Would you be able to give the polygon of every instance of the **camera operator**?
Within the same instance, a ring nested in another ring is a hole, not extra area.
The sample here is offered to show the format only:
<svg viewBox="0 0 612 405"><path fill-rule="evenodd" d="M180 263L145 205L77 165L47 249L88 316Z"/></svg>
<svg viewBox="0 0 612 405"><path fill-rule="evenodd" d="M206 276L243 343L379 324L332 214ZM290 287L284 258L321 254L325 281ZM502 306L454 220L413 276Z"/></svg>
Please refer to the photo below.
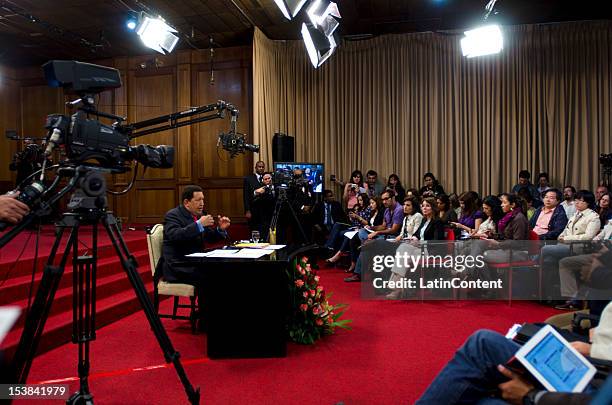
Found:
<svg viewBox="0 0 612 405"><path fill-rule="evenodd" d="M270 225L273 215L277 194L272 183L272 174L267 172L262 175L262 186L253 190L253 197L250 205L252 218L251 223L254 230L258 230L260 233L261 240L267 241Z"/></svg>
<svg viewBox="0 0 612 405"><path fill-rule="evenodd" d="M303 239L312 233L312 229L311 212L314 201L312 189L303 175L303 170L296 167L293 171L293 177L287 188L287 198L297 217L298 224L287 208L283 208L278 219L280 223L277 227L277 240L286 242L287 238L285 233L287 229L291 229L292 243L298 243L309 242ZM305 235L301 235L300 224L304 231Z"/></svg>
<svg viewBox="0 0 612 405"><path fill-rule="evenodd" d="M20 185L23 180L24 180L33 173L41 169L44 156L43 152L40 146L35 143L32 139L26 138L24 141L24 149L14 154L12 161L9 165L9 170L17 172L16 183L16 187Z"/></svg>
<svg viewBox="0 0 612 405"><path fill-rule="evenodd" d="M0 195L0 221L7 222L15 224L22 220L23 216L29 212L29 209L27 205L16 199L19 193L11 194Z"/></svg>

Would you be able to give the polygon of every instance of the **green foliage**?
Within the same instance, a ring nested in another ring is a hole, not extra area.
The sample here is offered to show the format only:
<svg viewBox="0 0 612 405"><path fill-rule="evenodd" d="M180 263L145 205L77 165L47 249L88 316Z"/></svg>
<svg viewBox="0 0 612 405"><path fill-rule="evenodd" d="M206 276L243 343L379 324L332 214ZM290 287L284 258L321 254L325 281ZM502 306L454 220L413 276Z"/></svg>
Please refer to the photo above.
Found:
<svg viewBox="0 0 612 405"><path fill-rule="evenodd" d="M350 330L351 320L341 319L348 306L344 304L330 305L329 300L332 294L327 294L323 286L319 285L320 278L317 274L315 267L310 265L307 257L302 257L300 260L296 259L291 263L287 273L290 284L290 289L292 300L292 306L288 326L288 334L292 341L302 344L313 344L323 336L333 334L336 327Z"/></svg>

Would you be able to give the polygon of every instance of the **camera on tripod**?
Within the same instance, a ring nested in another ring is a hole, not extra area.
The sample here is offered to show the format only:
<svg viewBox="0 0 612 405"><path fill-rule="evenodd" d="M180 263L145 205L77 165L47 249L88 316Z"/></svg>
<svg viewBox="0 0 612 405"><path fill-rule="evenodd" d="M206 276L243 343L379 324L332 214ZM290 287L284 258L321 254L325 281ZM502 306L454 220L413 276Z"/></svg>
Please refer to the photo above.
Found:
<svg viewBox="0 0 612 405"><path fill-rule="evenodd" d="M308 180L303 175L295 175L291 169L284 168L276 170L273 175L273 182L276 189L284 190L293 189L303 187L308 185Z"/></svg>
<svg viewBox="0 0 612 405"><path fill-rule="evenodd" d="M66 104L73 108L77 106L78 111L71 116L56 114L48 115L45 126L47 130L45 156L50 157L54 149L61 146L65 151L66 160L61 162L57 166L62 175L86 176L84 170L74 170L80 166L85 166L87 170L106 173L122 173L129 170L131 162L135 161L145 167L160 168L172 168L174 159L174 147L167 145L152 146L145 144L131 146L130 141L138 137L214 119L225 118L226 110L231 112L231 124L229 132L219 135L219 146L228 151L232 157L247 151L258 152L259 146L246 143L245 135L236 132L236 126L238 111L234 106L221 100L215 103L130 124L124 124L126 118L98 111L95 107L95 95L103 91L121 87L121 77L117 69L82 62L54 60L43 65L46 80L51 87L62 87L69 93L76 93L80 98ZM20 186L18 199L33 209L59 184L56 180L48 187L43 183L45 167L43 163L40 179ZM115 120L111 126L99 122L100 117ZM136 168L131 182L123 193L130 189L136 177ZM78 186L80 191L87 191L87 187L80 187L75 179L73 188ZM0 231L7 225L0 223ZM95 195L89 196L103 198Z"/></svg>
<svg viewBox="0 0 612 405"><path fill-rule="evenodd" d="M121 77L116 69L92 64L73 61L51 61L42 65L49 85L53 87L62 87L70 93L76 93L81 98L70 103L71 106L82 104L78 111L70 117L59 114L48 115L45 127L48 131L49 150L61 144L65 147L67 157L71 163L78 164L95 159L102 167L124 171L126 163L135 160L147 167L162 168L172 168L174 157L174 150L173 146L161 145L154 147L147 145L130 146L132 127L121 124L125 118L97 111L94 104L94 95L103 91L121 87ZM104 125L97 119L90 118L90 116L111 118L117 121L111 125Z"/></svg>
<svg viewBox="0 0 612 405"><path fill-rule="evenodd" d="M612 169L612 153L606 154L602 154L604 153L600 154L599 161L600 165L603 166L604 169Z"/></svg>

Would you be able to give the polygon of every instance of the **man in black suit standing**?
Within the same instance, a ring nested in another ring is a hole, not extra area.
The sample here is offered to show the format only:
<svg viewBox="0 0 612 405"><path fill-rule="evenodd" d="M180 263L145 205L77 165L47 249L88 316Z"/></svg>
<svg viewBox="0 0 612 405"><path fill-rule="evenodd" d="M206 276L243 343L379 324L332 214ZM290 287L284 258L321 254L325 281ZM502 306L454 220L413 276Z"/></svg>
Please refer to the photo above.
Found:
<svg viewBox="0 0 612 405"><path fill-rule="evenodd" d="M313 231L313 241L320 242L328 235L335 223L342 222L346 223L348 221L340 203L334 199L334 193L330 190L325 190L324 193L323 201L316 203L313 209L313 220L314 224Z"/></svg>
<svg viewBox="0 0 612 405"><path fill-rule="evenodd" d="M256 230L255 225L252 220L252 212L251 208L255 194L255 190L261 188L263 184L262 185L263 176L265 172L265 164L262 160L255 163L255 172L245 177L243 185L243 195L245 216L248 221L250 230Z"/></svg>
<svg viewBox="0 0 612 405"><path fill-rule="evenodd" d="M216 225L213 217L203 212L204 204L204 197L202 187L195 185L189 185L184 188L181 198L181 204L167 212L164 221L164 231L162 255L157 266L156 274L163 274L164 281L171 282L181 282L198 285L201 279L195 267L174 266L175 262L183 260L185 255L202 251L205 241L210 242L228 238L227 231L230 225L230 218L223 216L219 216Z"/></svg>

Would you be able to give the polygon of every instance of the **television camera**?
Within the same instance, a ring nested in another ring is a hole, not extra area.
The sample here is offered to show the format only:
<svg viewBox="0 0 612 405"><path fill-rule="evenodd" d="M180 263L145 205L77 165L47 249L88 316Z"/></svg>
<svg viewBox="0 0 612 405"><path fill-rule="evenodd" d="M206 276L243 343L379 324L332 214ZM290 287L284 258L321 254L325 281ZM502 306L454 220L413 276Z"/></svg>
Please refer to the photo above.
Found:
<svg viewBox="0 0 612 405"><path fill-rule="evenodd" d="M231 116L229 132L219 134L218 146L228 151L232 158L245 151L258 152L260 146L247 143L244 134L236 133L236 124L239 112L232 104L222 101L130 124L125 124L125 118L99 111L95 107L95 94L121 87L121 77L116 69L82 62L53 60L43 65L46 80L51 87L63 87L68 93L76 93L79 98L66 104L79 110L71 116L52 114L47 117L45 126L47 130L45 156L50 156L55 148L63 146L65 152L66 160L57 165L59 175L83 175L83 171L65 170L83 165L96 172L119 173L128 171L133 160L147 168L169 168L173 166L174 156L174 147L167 145L152 146L145 144L130 146L130 140L146 135L214 119L225 118L227 111ZM22 184L18 198L32 209L36 207L42 197L51 191L43 183L46 167L44 163L39 179L35 179L31 184ZM99 122L100 117L116 120L111 126ZM137 167L132 181L125 192L130 189L136 176ZM7 224L0 223L0 230L5 228ZM57 186L56 181L51 184Z"/></svg>
<svg viewBox="0 0 612 405"><path fill-rule="evenodd" d="M222 101L130 124L122 117L98 111L95 107L95 94L122 86L118 70L112 68L73 61L50 61L43 65L45 76L51 87L62 87L69 93L76 93L80 98L66 104L78 110L72 115L52 114L46 120L47 137L42 169L32 174L20 184L18 199L30 206L30 213L0 237L0 248L7 244L35 219L46 215L64 195L74 190L67 210L56 225L56 239L46 264L31 308L27 315L19 344L9 368L9 377L12 383L25 383L65 266L71 256L74 276L73 281L73 342L78 344L80 389L66 402L70 404L93 404L93 397L89 391L89 342L95 339L95 294L98 253L97 236L99 223L103 225L145 313L167 363L172 363L191 403L198 404L200 397L199 389L192 386L180 361L180 355L174 348L149 298L148 293L138 273L136 260L129 251L113 214L107 210L106 174L128 172L132 161L137 162L131 183L122 193L129 191L135 180L138 166L161 168L173 167L174 147L166 145L130 145L130 141L141 136L210 120L224 118L229 110L231 117L230 131L220 134L218 144L233 156L246 151L258 152L259 146L246 143L245 136L236 132L236 123L239 112L232 104ZM92 225L92 244L89 255L79 254L79 229L82 224ZM65 159L48 168L56 170L56 176L49 182L45 176L47 159L57 147L63 147ZM113 125L102 124L98 118L114 119ZM66 230L70 232L66 244L61 243ZM60 256L59 264L55 263L56 255ZM7 226L0 223L0 230Z"/></svg>

